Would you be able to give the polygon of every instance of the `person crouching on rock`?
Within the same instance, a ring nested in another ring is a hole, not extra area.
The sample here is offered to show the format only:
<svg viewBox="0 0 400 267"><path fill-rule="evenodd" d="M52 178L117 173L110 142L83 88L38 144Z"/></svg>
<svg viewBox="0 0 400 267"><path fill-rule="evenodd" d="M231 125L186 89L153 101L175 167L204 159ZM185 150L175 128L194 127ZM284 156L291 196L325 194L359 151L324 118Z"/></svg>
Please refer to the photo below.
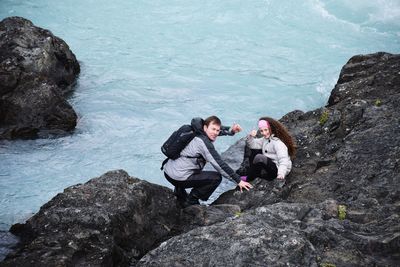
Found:
<svg viewBox="0 0 400 267"><path fill-rule="evenodd" d="M258 122L259 130L262 136L261 138L256 138L257 133L256 129L251 131L246 140L246 144L250 149L261 150L261 153L256 155L250 164L247 174L247 176L242 176L241 179L247 181L251 181L258 177L268 180L272 180L276 178L280 180L284 180L291 170L292 164L291 159L294 159L296 148L292 138L285 127L279 122L269 117L263 117Z"/></svg>
<svg viewBox="0 0 400 267"><path fill-rule="evenodd" d="M164 169L164 174L166 178L171 184L175 186L175 193L181 205L185 207L192 205L199 204L199 199L205 201L211 196L222 180L221 173L225 176L229 177L237 183L242 192L242 189L249 190L253 186L245 181L241 181L240 176L234 172L231 168L221 157L215 149L213 144L219 135L232 135L242 129L239 125L234 124L229 132L224 125L221 129L221 122L219 118L215 116L211 116L204 120L200 118L196 118L192 119L191 125L196 133L196 135L182 151L179 158L174 160L170 159L166 162ZM207 161L218 171L202 171ZM184 188L193 188L188 196Z"/></svg>

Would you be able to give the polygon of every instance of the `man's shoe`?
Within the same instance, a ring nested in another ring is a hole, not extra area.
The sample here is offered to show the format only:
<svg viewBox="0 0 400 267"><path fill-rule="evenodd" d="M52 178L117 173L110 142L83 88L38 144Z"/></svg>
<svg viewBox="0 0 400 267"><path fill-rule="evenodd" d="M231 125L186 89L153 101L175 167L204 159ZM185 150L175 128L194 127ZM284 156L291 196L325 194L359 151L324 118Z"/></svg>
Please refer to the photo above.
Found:
<svg viewBox="0 0 400 267"><path fill-rule="evenodd" d="M180 202L181 206L184 208L194 205L200 205L199 199L191 195L189 195L186 199L185 201Z"/></svg>
<svg viewBox="0 0 400 267"><path fill-rule="evenodd" d="M176 196L179 201L185 201L187 199L188 195L185 189L186 188L180 187L175 187L174 191L174 195Z"/></svg>
<svg viewBox="0 0 400 267"><path fill-rule="evenodd" d="M187 202L191 205L200 205L199 199L193 196L194 195L189 195L187 199Z"/></svg>

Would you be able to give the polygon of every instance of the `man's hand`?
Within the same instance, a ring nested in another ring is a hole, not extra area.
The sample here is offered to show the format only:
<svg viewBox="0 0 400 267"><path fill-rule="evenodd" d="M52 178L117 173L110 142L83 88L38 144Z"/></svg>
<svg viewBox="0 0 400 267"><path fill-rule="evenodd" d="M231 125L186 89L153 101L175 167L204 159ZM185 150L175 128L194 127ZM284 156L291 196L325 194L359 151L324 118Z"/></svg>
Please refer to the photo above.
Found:
<svg viewBox="0 0 400 267"><path fill-rule="evenodd" d="M249 183L244 181L240 181L238 185L240 189L240 190L242 193L244 188L245 190L249 191L249 189L253 188L253 186Z"/></svg>
<svg viewBox="0 0 400 267"><path fill-rule="evenodd" d="M233 133L237 133L241 131L242 129L240 125L235 123L234 123L231 128L231 130Z"/></svg>

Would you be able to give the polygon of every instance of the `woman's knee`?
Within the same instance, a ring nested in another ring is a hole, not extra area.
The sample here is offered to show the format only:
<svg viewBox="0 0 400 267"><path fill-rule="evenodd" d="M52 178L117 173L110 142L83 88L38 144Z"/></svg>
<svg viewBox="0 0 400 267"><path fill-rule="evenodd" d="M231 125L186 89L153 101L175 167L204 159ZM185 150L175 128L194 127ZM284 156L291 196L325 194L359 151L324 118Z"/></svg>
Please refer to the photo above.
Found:
<svg viewBox="0 0 400 267"><path fill-rule="evenodd" d="M253 164L262 163L266 164L268 160L268 157L262 154L258 154L254 157Z"/></svg>

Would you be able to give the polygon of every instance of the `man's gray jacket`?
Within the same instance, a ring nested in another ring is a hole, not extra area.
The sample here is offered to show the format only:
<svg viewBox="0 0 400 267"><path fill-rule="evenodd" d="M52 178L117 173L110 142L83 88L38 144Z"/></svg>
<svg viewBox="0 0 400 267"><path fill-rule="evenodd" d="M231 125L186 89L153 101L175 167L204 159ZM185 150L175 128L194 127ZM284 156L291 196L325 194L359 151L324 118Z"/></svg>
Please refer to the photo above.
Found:
<svg viewBox="0 0 400 267"><path fill-rule="evenodd" d="M180 154L181 156L175 160L169 159L165 165L164 168L165 173L174 180L183 181L195 173L199 173L204 167L207 161L220 173L225 177L229 177L238 183L241 181L239 175L235 173L231 167L226 163L224 162L211 141L207 136L203 129L204 121L200 118L195 118L191 120L191 125L194 129L196 133L196 137L182 150ZM230 130L229 132L229 127L222 126L221 131L219 135L234 135Z"/></svg>

